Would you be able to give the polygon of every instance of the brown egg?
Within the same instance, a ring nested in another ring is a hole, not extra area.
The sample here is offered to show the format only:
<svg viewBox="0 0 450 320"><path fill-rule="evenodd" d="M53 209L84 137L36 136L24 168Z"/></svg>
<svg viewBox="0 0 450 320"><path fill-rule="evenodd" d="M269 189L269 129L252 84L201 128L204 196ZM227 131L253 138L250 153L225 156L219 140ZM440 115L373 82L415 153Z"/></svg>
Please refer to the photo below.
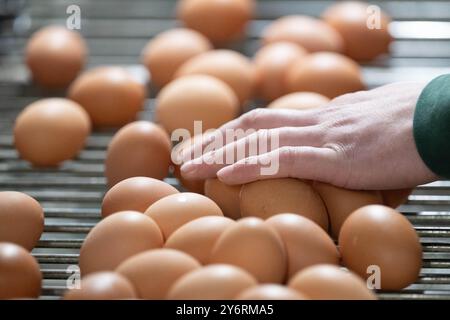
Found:
<svg viewBox="0 0 450 320"><path fill-rule="evenodd" d="M71 289L67 291L64 296L64 300L109 300L132 299L137 299L137 294L131 282L121 275L114 272L99 272L97 273L93 273L85 277L81 281L80 288Z"/></svg>
<svg viewBox="0 0 450 320"><path fill-rule="evenodd" d="M277 19L265 28L262 35L263 43L266 44L283 41L293 42L303 47L309 52L329 51L336 52L342 52L344 48L343 40L339 33L331 27L322 21L309 16L297 15L292 15Z"/></svg>
<svg viewBox="0 0 450 320"><path fill-rule="evenodd" d="M136 289L139 298L144 299L156 299L161 300L165 298L171 286L183 275L200 268L200 264L192 257L180 251L168 249L157 249L144 252L131 257L119 265L116 271L129 279Z"/></svg>
<svg viewBox="0 0 450 320"><path fill-rule="evenodd" d="M183 177L180 171L180 166L178 165L173 165L173 174L179 181L182 187L188 191L191 192L202 194L204 194L204 187L205 181L203 180L197 180L187 179Z"/></svg>
<svg viewBox="0 0 450 320"><path fill-rule="evenodd" d="M0 242L0 299L27 298L35 298L39 297L41 290L42 275L40 271L39 265L33 256L22 247L12 243L4 242Z"/></svg>
<svg viewBox="0 0 450 320"><path fill-rule="evenodd" d="M338 187L329 184L318 182L314 182L313 187L319 194L326 206L328 213L330 224L330 232L333 238L337 239L343 223L353 211L366 205L375 204L382 204L383 202L380 192L376 191L351 190Z"/></svg>
<svg viewBox="0 0 450 320"><path fill-rule="evenodd" d="M235 220L241 218L240 207L240 201L239 194L240 196L241 185L227 185L222 182L219 179L215 178L213 179L209 179L205 181L205 195L211 199L218 204L225 216Z"/></svg>
<svg viewBox="0 0 450 320"><path fill-rule="evenodd" d="M215 43L221 44L236 39L244 33L247 24L252 17L255 6L255 0L180 0L177 9L177 15L184 25L188 27L196 30L202 33Z"/></svg>
<svg viewBox="0 0 450 320"><path fill-rule="evenodd" d="M251 287L241 292L235 299L240 300L308 300L307 297L294 290L284 286L275 284L265 284Z"/></svg>
<svg viewBox="0 0 450 320"><path fill-rule="evenodd" d="M111 215L99 222L88 234L80 250L79 264L82 274L85 275L93 272L113 270L123 261L136 254L151 249L163 247L163 238L160 230L157 225L153 220L139 212L131 211L123 211Z"/></svg>
<svg viewBox="0 0 450 320"><path fill-rule="evenodd" d="M265 223L273 228L280 236L285 246L288 259L288 278L292 277L297 272L309 266L317 264L333 264L338 265L340 261L339 253L333 241L323 229L309 219L295 214L278 214L268 219Z"/></svg>
<svg viewBox="0 0 450 320"><path fill-rule="evenodd" d="M181 28L174 29L162 32L150 41L143 50L141 59L143 63L149 71L151 75L151 81L159 87L163 87L172 80L176 71L184 62L197 55L212 49L212 46L208 39L198 32L193 30Z"/></svg>
<svg viewBox="0 0 450 320"><path fill-rule="evenodd" d="M20 113L15 122L14 131L14 143L20 157L30 162L36 166L55 166L66 160L74 158L84 146L91 129L88 115L78 104L66 99L58 98L50 98L37 101L29 105Z"/></svg>
<svg viewBox="0 0 450 320"><path fill-rule="evenodd" d="M228 218L217 216L206 216L188 222L172 233L165 243L165 247L178 250L186 253L198 260L201 264L205 264L209 262L210 256L214 245L219 237L224 231L228 227L234 223L234 221Z"/></svg>
<svg viewBox="0 0 450 320"><path fill-rule="evenodd" d="M289 282L289 287L314 300L375 300L377 299L374 293L368 289L365 282L355 274L334 265L321 264L309 267L297 273Z"/></svg>
<svg viewBox="0 0 450 320"><path fill-rule="evenodd" d="M109 143L105 163L105 174L110 188L119 182L130 177L141 176L149 177L157 179L163 179L168 175L170 164L171 141L166 132L159 126L147 121L139 121L128 124L117 132Z"/></svg>
<svg viewBox="0 0 450 320"><path fill-rule="evenodd" d="M242 186L240 197L240 203L241 213L243 217L255 216L265 219L280 213L293 213L298 214L310 219L315 222L325 230L328 231L328 215L323 201L314 189L307 183L301 180L290 178L281 178L275 179L259 180Z"/></svg>
<svg viewBox="0 0 450 320"><path fill-rule="evenodd" d="M186 223L192 220L205 216L223 216L223 214L219 207L213 201L206 197L196 193L180 193L176 194L170 195L157 201L146 210L145 214L153 219L159 226L163 234L164 239L168 239L173 232Z"/></svg>
<svg viewBox="0 0 450 320"><path fill-rule="evenodd" d="M156 118L170 135L175 129L186 129L193 135L202 132L194 132L194 121L201 121L202 131L204 132L208 129L217 128L237 116L239 108L238 101L230 87L220 80L210 76L204 75L190 75L175 80L162 89L158 96L156 107Z"/></svg>
<svg viewBox="0 0 450 320"><path fill-rule="evenodd" d="M412 225L406 217L391 208L379 205L369 205L356 210L343 224L339 237L339 245L344 265L366 279L377 274L368 269L371 265L379 268L381 290L401 290L417 280L422 264L422 249L419 238Z"/></svg>
<svg viewBox="0 0 450 320"><path fill-rule="evenodd" d="M44 227L44 213L42 208L36 200L29 196L23 193L11 191L0 192L0 242L10 242L21 246L31 251L36 245L42 234Z"/></svg>
<svg viewBox="0 0 450 320"><path fill-rule="evenodd" d="M248 288L257 285L256 279L247 272L240 268L234 266L217 264L204 267L193 271L181 277L171 288L166 299L173 300L229 300L233 299L243 291Z"/></svg>
<svg viewBox="0 0 450 320"><path fill-rule="evenodd" d="M39 30L30 37L25 50L25 61L31 73L33 80L42 87L51 88L59 88L67 86L72 82L83 67L85 63L87 54L87 48L85 42L79 33L69 30L62 26L48 26Z"/></svg>
<svg viewBox="0 0 450 320"><path fill-rule="evenodd" d="M152 204L158 200L168 195L178 193L178 190L169 184L159 180L147 177L133 177L120 181L106 193L103 199L102 206L102 216L105 217L116 212L129 210L143 212Z"/></svg>
<svg viewBox="0 0 450 320"><path fill-rule="evenodd" d="M296 109L300 110L316 108L322 107L328 103L330 99L320 94L312 92L295 92L283 96L275 100L267 106L267 108L278 109Z"/></svg>
<svg viewBox="0 0 450 320"><path fill-rule="evenodd" d="M331 99L344 94L362 90L366 88L363 82L361 71L357 63L350 59L340 54L328 52L320 52L308 56L296 62L289 71L286 79L289 92L306 91L315 92L323 95Z"/></svg>
<svg viewBox="0 0 450 320"><path fill-rule="evenodd" d="M220 49L222 50L214 50L198 55L184 63L177 71L176 76L179 77L190 75L206 75L211 76L223 81L225 83L234 91L241 105L251 98L253 93L254 75L254 70L250 59L237 52L230 50Z"/></svg>
<svg viewBox="0 0 450 320"><path fill-rule="evenodd" d="M325 21L340 33L345 43L345 54L356 60L361 60L366 61L374 58L381 54L388 53L392 38L388 30L390 19L386 14L378 8L367 3L354 1L344 1L329 7L322 15Z"/></svg>
<svg viewBox="0 0 450 320"><path fill-rule="evenodd" d="M255 277L260 283L281 283L285 280L287 269L287 258L284 246L282 241L278 234L262 220L257 218L244 218L227 228L220 236L215 244L211 254L210 263L221 263L235 265L247 271Z"/></svg>
<svg viewBox="0 0 450 320"><path fill-rule="evenodd" d="M385 190L383 190L381 192L383 200L383 204L390 207L394 209L407 202L410 194L412 193L413 189L409 188L405 189Z"/></svg>
<svg viewBox="0 0 450 320"><path fill-rule="evenodd" d="M256 54L254 58L255 76L255 90L258 96L259 97L267 101L271 101L282 96L287 93L286 80L286 76L287 72L294 63L299 60L307 54L307 51L302 47L290 42L276 42L262 47Z"/></svg>
<svg viewBox="0 0 450 320"><path fill-rule="evenodd" d="M88 71L80 75L69 88L68 97L77 102L87 111L94 125L98 127L122 126L130 122L135 120L138 113L143 107L146 96L146 90L144 85L140 83L125 69L121 67L99 67Z"/></svg>

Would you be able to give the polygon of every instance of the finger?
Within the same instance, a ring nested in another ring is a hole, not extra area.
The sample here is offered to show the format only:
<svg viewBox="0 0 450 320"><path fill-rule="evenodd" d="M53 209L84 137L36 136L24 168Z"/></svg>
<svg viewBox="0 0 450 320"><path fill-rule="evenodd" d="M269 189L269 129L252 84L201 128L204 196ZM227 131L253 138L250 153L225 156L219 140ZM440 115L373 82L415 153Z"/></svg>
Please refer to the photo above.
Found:
<svg viewBox="0 0 450 320"><path fill-rule="evenodd" d="M214 177L219 170L226 166L246 158L267 153L285 146L318 146L322 144L322 132L319 127L308 127L298 128L288 127L276 129L264 129L257 132L237 141L230 143L219 149L206 153L198 159L185 163L181 168L182 175L186 178L191 179L202 179Z"/></svg>
<svg viewBox="0 0 450 320"><path fill-rule="evenodd" d="M189 160L194 159L194 150L204 150L210 144L223 140L227 135L231 135L241 138L249 135L260 129L269 129L283 127L294 127L311 126L317 123L317 111L311 110L300 110L270 109L258 108L247 113L238 118L231 121L225 124L218 129L198 139L189 147L184 148L180 156L184 160Z"/></svg>
<svg viewBox="0 0 450 320"><path fill-rule="evenodd" d="M334 177L340 166L337 153L333 149L327 148L308 147L284 147L265 154L244 159L232 165L223 168L217 172L217 177L223 182L230 185L239 184L243 184L258 180L290 177L302 179L315 180L327 182L333 181Z"/></svg>

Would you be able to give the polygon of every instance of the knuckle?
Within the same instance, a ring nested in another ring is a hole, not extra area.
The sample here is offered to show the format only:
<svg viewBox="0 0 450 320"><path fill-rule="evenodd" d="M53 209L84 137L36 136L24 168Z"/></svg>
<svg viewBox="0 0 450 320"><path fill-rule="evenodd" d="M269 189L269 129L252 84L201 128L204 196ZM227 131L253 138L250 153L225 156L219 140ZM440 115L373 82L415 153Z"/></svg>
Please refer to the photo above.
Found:
<svg viewBox="0 0 450 320"><path fill-rule="evenodd" d="M267 110L261 108L257 108L247 113L242 116L242 122L244 126L252 128L251 127L253 126L258 122L262 120L263 120Z"/></svg>

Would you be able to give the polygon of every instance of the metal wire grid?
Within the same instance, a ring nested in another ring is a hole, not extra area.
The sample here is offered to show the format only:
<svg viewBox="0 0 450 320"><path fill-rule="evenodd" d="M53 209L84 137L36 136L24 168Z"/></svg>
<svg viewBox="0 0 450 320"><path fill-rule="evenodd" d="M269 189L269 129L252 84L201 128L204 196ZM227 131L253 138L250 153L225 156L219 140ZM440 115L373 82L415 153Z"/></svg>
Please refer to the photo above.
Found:
<svg viewBox="0 0 450 320"><path fill-rule="evenodd" d="M86 36L91 52L89 66L104 64L137 65L140 51L148 39L163 30L174 26L173 13L174 1L158 0L137 0L130 2L115 0L70 0L29 1L18 18L5 23L0 31L0 190L15 190L25 192L34 197L43 205L45 212L45 231L33 253L40 263L44 278L42 299L57 299L65 291L68 266L77 264L79 249L87 233L99 221L101 200L106 189L103 174L103 161L107 144L114 132L97 132L92 134L85 148L76 159L67 162L57 169L36 170L18 158L12 144L12 124L17 114L25 105L48 94L32 86L29 82L22 60L22 50L29 34L40 27L52 23L62 23L65 18L65 8L70 4L79 4L85 17L81 32ZM371 87L395 81L417 79L427 80L440 73L450 72L450 3L446 1L378 1L395 19L392 31L396 38L391 58L378 60L364 66L365 79ZM420 237L424 250L424 262L419 281L400 292L382 293L379 297L389 299L450 299L450 181L439 181L434 183L418 187L400 209L414 225ZM253 54L257 48L259 31L274 18L294 12L316 15L332 1L267 1L259 1L258 15L250 27L249 38L233 47L249 55ZM140 118L151 119L154 99L148 99ZM167 182L179 188L178 181L168 177Z"/></svg>

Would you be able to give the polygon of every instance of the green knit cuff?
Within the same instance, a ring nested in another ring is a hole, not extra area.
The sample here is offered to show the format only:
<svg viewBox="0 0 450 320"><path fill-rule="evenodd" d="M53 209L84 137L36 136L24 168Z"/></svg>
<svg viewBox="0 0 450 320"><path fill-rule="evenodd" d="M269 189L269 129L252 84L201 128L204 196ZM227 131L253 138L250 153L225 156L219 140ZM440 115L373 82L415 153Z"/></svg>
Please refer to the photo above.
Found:
<svg viewBox="0 0 450 320"><path fill-rule="evenodd" d="M416 106L413 125L414 137L418 152L429 169L439 176L446 178L450 178L450 74L439 76L430 82L421 93Z"/></svg>

